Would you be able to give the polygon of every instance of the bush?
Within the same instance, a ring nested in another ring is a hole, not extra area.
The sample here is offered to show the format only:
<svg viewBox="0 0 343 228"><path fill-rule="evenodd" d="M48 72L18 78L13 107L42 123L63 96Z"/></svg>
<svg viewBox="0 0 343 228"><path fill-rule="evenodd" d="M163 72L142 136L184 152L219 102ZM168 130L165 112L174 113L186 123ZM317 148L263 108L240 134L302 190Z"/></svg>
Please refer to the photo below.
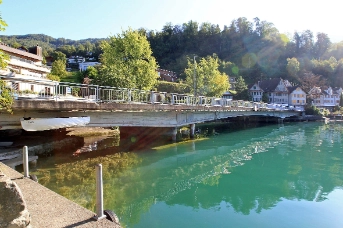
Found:
<svg viewBox="0 0 343 228"><path fill-rule="evenodd" d="M162 81L158 81L156 87L157 91L161 92L174 93L183 94L190 93L191 90L189 86L185 84L181 83L168 82Z"/></svg>
<svg viewBox="0 0 343 228"><path fill-rule="evenodd" d="M315 106L306 106L305 109L305 114L308 115L318 115L322 116L322 114L319 109Z"/></svg>

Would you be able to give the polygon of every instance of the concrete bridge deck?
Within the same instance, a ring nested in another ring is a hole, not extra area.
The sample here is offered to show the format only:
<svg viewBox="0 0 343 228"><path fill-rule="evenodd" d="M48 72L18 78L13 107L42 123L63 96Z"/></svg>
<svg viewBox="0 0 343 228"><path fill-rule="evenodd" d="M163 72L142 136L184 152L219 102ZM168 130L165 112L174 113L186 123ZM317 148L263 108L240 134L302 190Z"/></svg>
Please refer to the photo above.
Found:
<svg viewBox="0 0 343 228"><path fill-rule="evenodd" d="M299 116L300 112L289 110L279 110L269 109L265 107L241 106L219 106L191 105L182 104L180 105L160 104L138 103L102 103L79 101L65 101L43 100L16 100L13 106L14 114L0 113L0 127L2 130L9 129L21 128L20 122L20 118L24 117L39 118L67 117L82 116L90 116L89 127L112 127L116 126L123 127L165 127L172 128L179 127L233 117L242 116L269 116L283 119L292 116Z"/></svg>

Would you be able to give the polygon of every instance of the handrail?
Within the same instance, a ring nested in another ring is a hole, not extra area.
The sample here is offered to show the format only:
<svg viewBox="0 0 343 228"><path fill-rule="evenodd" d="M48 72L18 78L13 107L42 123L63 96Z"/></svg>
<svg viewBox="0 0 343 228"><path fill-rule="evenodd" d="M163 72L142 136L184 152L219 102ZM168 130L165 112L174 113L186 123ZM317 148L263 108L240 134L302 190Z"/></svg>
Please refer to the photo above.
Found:
<svg viewBox="0 0 343 228"><path fill-rule="evenodd" d="M278 105L270 105L263 102L256 102L213 97L197 96L186 94L171 93L155 91L148 91L137 89L120 88L109 86L102 86L91 84L72 83L66 82L61 82L46 80L41 80L23 79L5 76L0 76L4 80L5 80L8 86L12 88L15 99L23 99L27 98L34 99L51 99L57 101L69 100L89 102L106 103L137 103L141 104L168 105L173 105L212 107L217 107L226 108L229 110L239 111L254 110L254 111L263 110L286 110L286 108ZM20 90L16 87L19 82L25 83ZM27 88L23 92L23 87Z"/></svg>

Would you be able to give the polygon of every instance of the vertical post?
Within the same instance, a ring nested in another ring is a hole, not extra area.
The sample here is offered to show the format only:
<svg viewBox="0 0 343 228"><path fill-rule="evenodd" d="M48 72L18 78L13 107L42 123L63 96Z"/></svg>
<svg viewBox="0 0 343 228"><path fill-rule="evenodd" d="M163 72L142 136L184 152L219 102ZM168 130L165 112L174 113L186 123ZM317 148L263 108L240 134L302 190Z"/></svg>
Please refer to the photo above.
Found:
<svg viewBox="0 0 343 228"><path fill-rule="evenodd" d="M55 101L59 100L58 99L58 93L57 95L58 91L58 85L56 81L55 84Z"/></svg>
<svg viewBox="0 0 343 228"><path fill-rule="evenodd" d="M154 91L150 91L150 103L153 104L155 103L155 95Z"/></svg>
<svg viewBox="0 0 343 228"><path fill-rule="evenodd" d="M29 177L29 172L28 157L28 148L29 147L25 146L23 148L23 163L24 173L24 177Z"/></svg>
<svg viewBox="0 0 343 228"><path fill-rule="evenodd" d="M101 219L105 217L106 217L103 213L103 188L102 171L102 166L101 164L97 164L96 166L95 164L96 172L96 206L97 220Z"/></svg>
<svg viewBox="0 0 343 228"><path fill-rule="evenodd" d="M193 139L195 135L195 124L190 124L190 138Z"/></svg>
<svg viewBox="0 0 343 228"><path fill-rule="evenodd" d="M193 57L194 63L193 61L194 65L194 73L193 80L194 92L194 96L198 95L197 94L196 89L196 63L195 58L198 56L194 55Z"/></svg>

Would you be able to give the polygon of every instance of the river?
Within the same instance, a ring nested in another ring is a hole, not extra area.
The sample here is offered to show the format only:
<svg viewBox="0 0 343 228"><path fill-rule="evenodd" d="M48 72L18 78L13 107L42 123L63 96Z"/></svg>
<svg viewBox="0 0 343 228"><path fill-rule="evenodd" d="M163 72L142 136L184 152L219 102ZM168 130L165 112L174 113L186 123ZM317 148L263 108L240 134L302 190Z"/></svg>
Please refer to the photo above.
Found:
<svg viewBox="0 0 343 228"><path fill-rule="evenodd" d="M95 177L94 164L103 163L105 209L111 209L117 214L123 226L128 227L285 227L343 227L342 211L343 207L343 124L337 123L324 124L320 123L288 123L283 125L273 125L234 131L230 129L219 129L217 134L201 139L154 146L150 142L138 151L118 151L119 138L107 139L106 144L99 142L95 150L80 154L76 154L71 151L45 158L40 158L35 172L41 184L91 210L95 211Z"/></svg>

